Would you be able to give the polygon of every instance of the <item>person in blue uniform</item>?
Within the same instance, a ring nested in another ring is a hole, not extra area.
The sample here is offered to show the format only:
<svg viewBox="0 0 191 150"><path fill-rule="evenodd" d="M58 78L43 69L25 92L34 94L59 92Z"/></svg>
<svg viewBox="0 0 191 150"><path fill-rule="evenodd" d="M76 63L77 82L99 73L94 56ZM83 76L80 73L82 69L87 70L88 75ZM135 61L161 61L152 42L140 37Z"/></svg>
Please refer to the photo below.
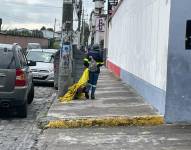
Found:
<svg viewBox="0 0 191 150"><path fill-rule="evenodd" d="M91 89L91 99L95 99L95 94L97 82L100 72L100 67L104 64L103 59L103 55L99 45L98 44L94 44L96 45L93 45L92 49L89 50L86 57L84 59L84 64L87 68L88 66L89 72L89 80L87 85L85 89L85 95L88 100L89 98L89 93Z"/></svg>

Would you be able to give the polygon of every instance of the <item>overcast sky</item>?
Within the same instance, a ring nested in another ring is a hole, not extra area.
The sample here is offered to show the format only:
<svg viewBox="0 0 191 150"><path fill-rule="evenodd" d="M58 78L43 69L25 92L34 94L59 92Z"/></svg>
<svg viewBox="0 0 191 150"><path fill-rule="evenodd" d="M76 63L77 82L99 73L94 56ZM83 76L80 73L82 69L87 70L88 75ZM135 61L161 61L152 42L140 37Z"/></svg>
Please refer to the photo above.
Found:
<svg viewBox="0 0 191 150"><path fill-rule="evenodd" d="M3 29L22 28L36 29L40 29L43 26L49 27L53 28L55 18L58 20L57 25L57 31L60 27L61 23L62 10L62 6L63 0L0 0L0 16L3 20ZM86 14L86 19L88 18L87 14L89 14L93 8L94 6L92 0L83 0L84 2L84 7Z"/></svg>

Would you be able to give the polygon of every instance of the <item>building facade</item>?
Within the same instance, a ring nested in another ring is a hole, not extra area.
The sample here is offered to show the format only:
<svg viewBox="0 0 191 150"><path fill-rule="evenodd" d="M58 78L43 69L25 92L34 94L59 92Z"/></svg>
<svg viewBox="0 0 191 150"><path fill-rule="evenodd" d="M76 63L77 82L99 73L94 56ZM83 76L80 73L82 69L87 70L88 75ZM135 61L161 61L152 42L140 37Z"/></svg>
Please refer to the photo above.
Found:
<svg viewBox="0 0 191 150"><path fill-rule="evenodd" d="M190 31L186 25L188 25L189 17L191 20L191 0L185 0L181 1L177 0L147 0L143 1L137 0L121 0L117 9L109 23L108 40L108 54L107 67L111 70L124 81L132 86L151 104L163 115L165 116L166 122L170 123L175 122L191 122L191 93L190 95L191 85L188 83L191 82L191 59L190 59L191 52L185 48L185 39L186 32Z"/></svg>
<svg viewBox="0 0 191 150"><path fill-rule="evenodd" d="M104 37L106 21L106 16L104 10L104 6L105 0L93 0L95 7L90 16L90 24L89 22L90 28L90 33L89 40L88 44L91 45L96 44L100 44L104 43Z"/></svg>

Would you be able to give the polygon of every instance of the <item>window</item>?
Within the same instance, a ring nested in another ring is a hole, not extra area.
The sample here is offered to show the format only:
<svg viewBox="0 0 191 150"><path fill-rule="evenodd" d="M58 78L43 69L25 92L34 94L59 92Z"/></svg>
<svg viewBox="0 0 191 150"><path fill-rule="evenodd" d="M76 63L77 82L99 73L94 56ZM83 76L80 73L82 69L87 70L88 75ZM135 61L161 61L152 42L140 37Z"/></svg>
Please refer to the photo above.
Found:
<svg viewBox="0 0 191 150"><path fill-rule="evenodd" d="M186 29L186 33L185 46L187 50L191 50L191 20L188 20L187 22Z"/></svg>
<svg viewBox="0 0 191 150"><path fill-rule="evenodd" d="M53 53L38 51L30 51L27 56L27 59L30 60L37 62L52 63L53 63Z"/></svg>
<svg viewBox="0 0 191 150"><path fill-rule="evenodd" d="M12 50L7 48L0 48L0 69L15 69L16 67L15 58Z"/></svg>
<svg viewBox="0 0 191 150"><path fill-rule="evenodd" d="M20 60L20 64L22 68L26 66L27 66L27 64L26 60L23 55L20 48L16 48L17 52L18 52L18 56Z"/></svg>

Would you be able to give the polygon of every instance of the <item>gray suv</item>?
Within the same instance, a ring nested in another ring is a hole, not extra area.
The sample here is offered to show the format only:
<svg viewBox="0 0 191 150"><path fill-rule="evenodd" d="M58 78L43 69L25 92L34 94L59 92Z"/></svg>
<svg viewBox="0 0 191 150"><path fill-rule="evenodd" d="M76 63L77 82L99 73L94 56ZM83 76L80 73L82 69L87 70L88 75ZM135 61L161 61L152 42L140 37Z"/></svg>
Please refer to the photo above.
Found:
<svg viewBox="0 0 191 150"><path fill-rule="evenodd" d="M27 104L28 104L32 103L34 96L34 88L32 80L32 73L30 70L29 66L35 66L35 62L27 62L25 55L22 54L21 47L17 44L0 44L0 109L6 110L9 109L16 108L18 116L23 118L27 117Z"/></svg>

